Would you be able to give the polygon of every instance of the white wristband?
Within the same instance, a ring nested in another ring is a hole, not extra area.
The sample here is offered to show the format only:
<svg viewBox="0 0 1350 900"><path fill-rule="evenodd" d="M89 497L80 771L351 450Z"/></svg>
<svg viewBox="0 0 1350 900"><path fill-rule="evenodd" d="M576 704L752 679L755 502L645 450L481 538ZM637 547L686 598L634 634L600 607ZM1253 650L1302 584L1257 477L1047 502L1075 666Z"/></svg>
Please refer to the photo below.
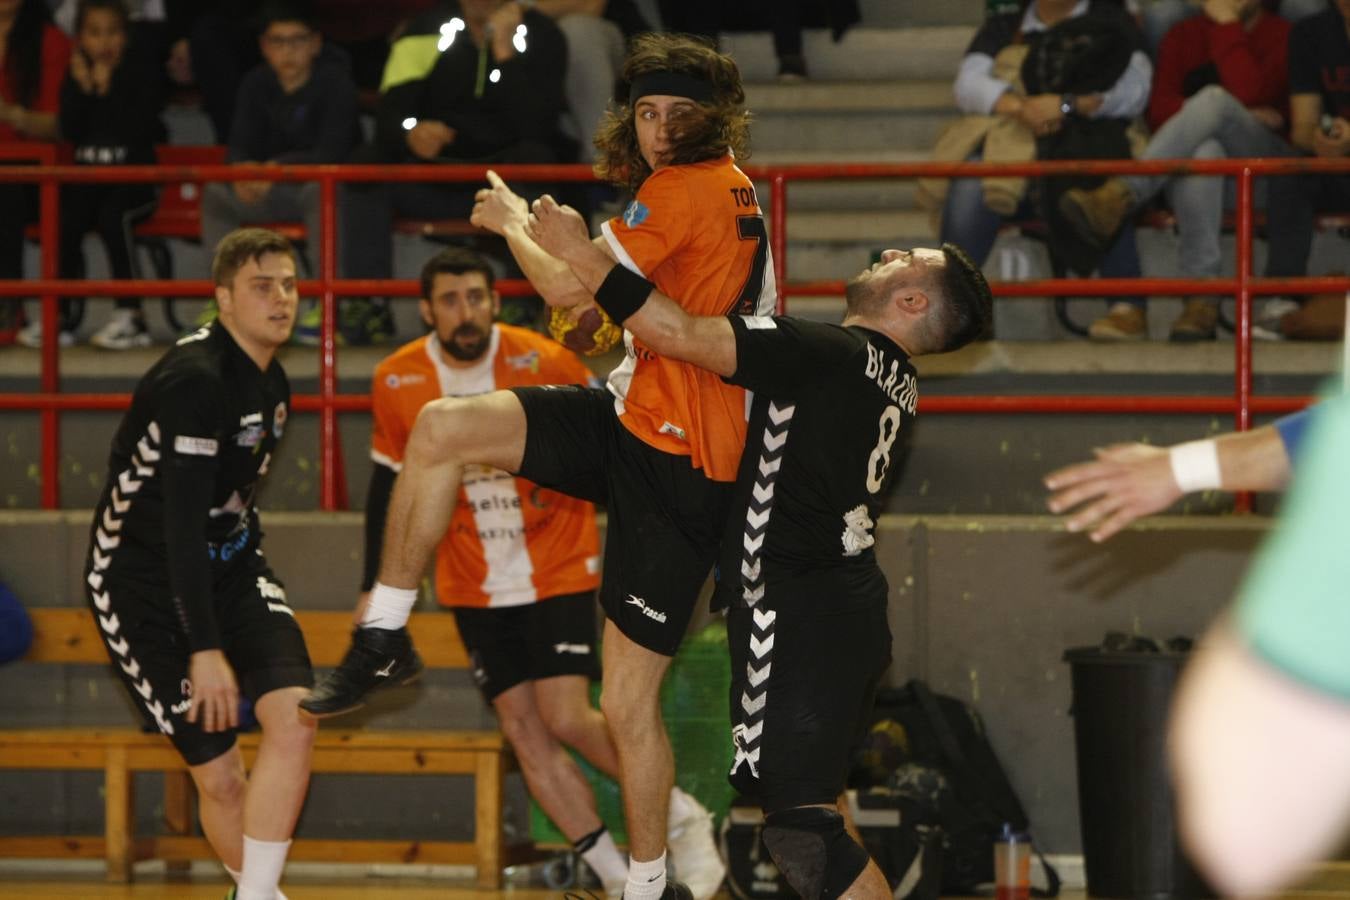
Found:
<svg viewBox="0 0 1350 900"><path fill-rule="evenodd" d="M417 589L399 589L376 582L371 591L369 601L360 624L364 627L374 627L390 629L397 629L406 626L409 615L417 600L418 593Z"/></svg>
<svg viewBox="0 0 1350 900"><path fill-rule="evenodd" d="M1204 440L1184 443L1172 447L1169 452L1171 468L1176 482L1184 494L1196 491L1217 489L1221 487L1221 477L1217 446L1215 440Z"/></svg>

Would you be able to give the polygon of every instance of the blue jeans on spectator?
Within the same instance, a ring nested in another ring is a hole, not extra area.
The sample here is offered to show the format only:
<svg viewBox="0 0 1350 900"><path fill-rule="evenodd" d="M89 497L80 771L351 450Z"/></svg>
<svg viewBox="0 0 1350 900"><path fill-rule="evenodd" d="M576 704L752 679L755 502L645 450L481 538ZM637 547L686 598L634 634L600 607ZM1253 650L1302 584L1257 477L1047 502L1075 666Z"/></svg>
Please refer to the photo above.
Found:
<svg viewBox="0 0 1350 900"><path fill-rule="evenodd" d="M1286 157L1296 155L1291 145L1255 118L1238 100L1221 87L1211 85L1194 94L1154 135L1140 159L1161 159L1270 157ZM1225 204L1225 179L1220 176L1176 176L1160 175L1124 177L1139 206L1165 188L1176 218L1179 237L1179 270L1184 277L1202 278L1219 276L1222 256L1220 242ZM1296 247L1285 235L1271 233L1267 271L1287 269ZM1263 189L1265 178L1256 184Z"/></svg>
<svg viewBox="0 0 1350 900"><path fill-rule="evenodd" d="M943 211L940 240L954 243L966 251L976 263L982 266L988 258L1005 219L985 205L981 180L973 178L951 179ZM1136 244L1133 223L1127 223L1116 240L1103 256L1099 271L1103 278L1138 278L1142 272ZM1029 200L1024 199L1014 215L1013 220L1035 217ZM1123 297L1118 299L1142 305L1143 297ZM970 162L982 161L982 153L977 151L966 158Z"/></svg>

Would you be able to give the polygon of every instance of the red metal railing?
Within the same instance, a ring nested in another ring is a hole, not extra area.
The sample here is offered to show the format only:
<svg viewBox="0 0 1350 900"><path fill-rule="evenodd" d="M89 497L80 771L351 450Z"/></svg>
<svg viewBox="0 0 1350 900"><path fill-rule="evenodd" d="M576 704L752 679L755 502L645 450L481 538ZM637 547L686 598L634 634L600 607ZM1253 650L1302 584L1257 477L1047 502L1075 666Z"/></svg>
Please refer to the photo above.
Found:
<svg viewBox="0 0 1350 900"><path fill-rule="evenodd" d="M212 285L204 280L145 281L57 280L58 184L73 182L156 182L262 180L319 182L322 210L318 278L301 282L301 293L321 297L322 313L318 394L294 396L295 409L320 413L321 509L330 510L344 506L343 477L336 414L370 409L369 395L337 395L336 297L353 295L416 296L419 287L413 279L339 280L336 274L336 185L341 182L484 182L486 167L429 165L381 166L56 166L52 149L34 145L18 148L0 146L0 160L39 160L38 166L0 166L0 183L37 182L40 202L41 279L0 282L0 300L37 295L41 298L44 341L39 394L0 395L0 410L39 410L42 430L41 499L45 509L58 506L58 414L63 411L121 409L130 402L127 394L60 394L57 297L69 295L128 296L210 295ZM1138 294L1199 295L1231 294L1237 298L1234 396L1036 396L926 397L920 402L924 413L1232 413L1237 431L1249 428L1251 414L1288 412L1306 405L1311 397L1253 397L1252 390L1251 298L1256 295L1350 291L1350 277L1263 279L1252 276L1253 177L1312 172L1350 173L1350 160L1258 159L1153 161L1114 160L999 163L743 166L750 178L770 184L771 237L781 308L792 295L843 295L844 281L789 282L787 251L788 181L932 177L1035 176L1051 174L1201 174L1234 176L1237 182L1236 267L1235 277L1211 279L1056 279L992 284L997 297L1106 296ZM516 165L494 167L509 181L586 181L592 178L588 167L577 165ZM499 284L507 296L532 293L527 282L507 280Z"/></svg>

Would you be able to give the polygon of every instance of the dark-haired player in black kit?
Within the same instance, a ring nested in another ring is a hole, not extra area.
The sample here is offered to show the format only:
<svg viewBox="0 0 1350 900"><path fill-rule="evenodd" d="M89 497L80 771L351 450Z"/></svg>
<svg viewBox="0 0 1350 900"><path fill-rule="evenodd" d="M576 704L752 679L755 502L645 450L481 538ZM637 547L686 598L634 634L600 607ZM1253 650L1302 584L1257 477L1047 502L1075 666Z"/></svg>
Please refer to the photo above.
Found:
<svg viewBox="0 0 1350 900"><path fill-rule="evenodd" d="M238 884L237 900L274 899L294 825L307 790L315 722L296 707L313 681L309 656L283 587L263 557L255 493L287 424L290 393L287 377L273 355L291 335L297 305L295 251L283 237L264 229L243 229L228 234L217 248L213 268L219 319L178 341L142 378L112 442L108 480L95 513L86 572L87 597L114 665L147 721L166 735L187 763L200 797L200 819L207 839ZM241 693L250 700L263 732L254 768L247 778L235 737Z"/></svg>
<svg viewBox="0 0 1350 900"><path fill-rule="evenodd" d="M718 572L718 599L727 607L732 666L733 785L760 801L766 814L763 841L792 887L804 898L889 898L891 893L881 872L847 830L835 803L844 788L848 751L867 721L875 689L890 661L891 638L886 613L888 585L873 552L874 525L908 439L917 405L917 381L910 357L958 349L988 328L991 296L978 269L959 248L886 250L880 261L848 282L845 321L835 326L787 317L695 317L590 243L581 216L545 197L534 203L530 233L546 251L564 260L611 318L660 355L697 364L755 393Z"/></svg>

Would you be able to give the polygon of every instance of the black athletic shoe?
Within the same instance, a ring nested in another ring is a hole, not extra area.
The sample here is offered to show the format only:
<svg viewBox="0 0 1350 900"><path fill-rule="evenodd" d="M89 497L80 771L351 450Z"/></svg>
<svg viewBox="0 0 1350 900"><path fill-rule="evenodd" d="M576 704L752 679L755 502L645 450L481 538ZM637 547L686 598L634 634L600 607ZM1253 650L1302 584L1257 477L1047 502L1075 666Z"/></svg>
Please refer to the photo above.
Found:
<svg viewBox="0 0 1350 900"><path fill-rule="evenodd" d="M351 644L338 667L321 679L298 706L315 717L335 716L361 707L367 694L375 690L409 683L420 675L425 666L413 647L406 627L393 630L368 627L358 627L353 630Z"/></svg>
<svg viewBox="0 0 1350 900"><path fill-rule="evenodd" d="M693 900L693 895L689 887L681 882L668 878L660 900Z"/></svg>

